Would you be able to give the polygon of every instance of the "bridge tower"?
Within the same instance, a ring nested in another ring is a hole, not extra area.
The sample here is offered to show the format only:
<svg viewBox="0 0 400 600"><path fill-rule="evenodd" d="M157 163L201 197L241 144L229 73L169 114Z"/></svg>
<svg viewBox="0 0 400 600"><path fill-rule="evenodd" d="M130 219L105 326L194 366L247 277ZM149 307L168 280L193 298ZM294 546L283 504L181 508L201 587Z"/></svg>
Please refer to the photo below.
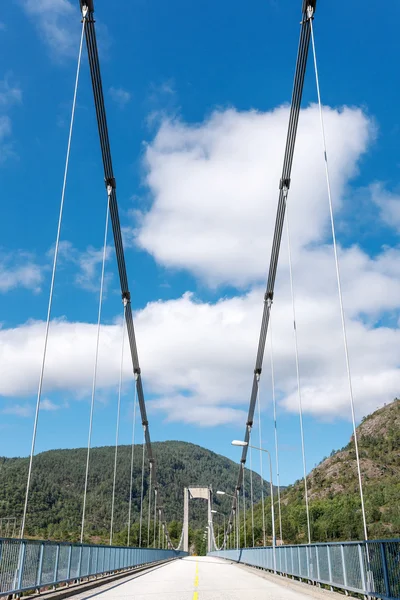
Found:
<svg viewBox="0 0 400 600"><path fill-rule="evenodd" d="M189 551L189 542L188 538L189 528L189 499L204 499L208 501L207 522L208 527L207 546L208 553L213 550L212 545L212 491L211 487L184 487L184 507L183 530L183 550L187 552Z"/></svg>

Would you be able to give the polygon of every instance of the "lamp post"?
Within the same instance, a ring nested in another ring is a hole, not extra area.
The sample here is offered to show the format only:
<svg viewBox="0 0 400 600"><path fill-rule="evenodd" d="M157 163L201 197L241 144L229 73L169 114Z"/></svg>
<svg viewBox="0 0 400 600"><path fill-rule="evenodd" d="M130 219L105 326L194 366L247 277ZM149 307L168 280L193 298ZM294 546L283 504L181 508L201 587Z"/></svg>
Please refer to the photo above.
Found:
<svg viewBox="0 0 400 600"><path fill-rule="evenodd" d="M225 540L225 514L213 509L211 512L213 514L219 514L223 516L224 527L223 528L224 535L223 536L223 540ZM219 536L220 530L218 527L218 547L219 545Z"/></svg>
<svg viewBox="0 0 400 600"><path fill-rule="evenodd" d="M238 512L236 511L236 507L239 509L237 496L235 495L230 494L224 491L219 490L215 493L218 495L225 495L230 497L235 500L235 508L233 508L233 520L234 542L234 548L236 545L237 551L239 548L239 544L238 523Z"/></svg>
<svg viewBox="0 0 400 600"><path fill-rule="evenodd" d="M248 447L264 452L268 455L269 460L270 478L270 486L271 508L272 532L274 571L276 573L276 548L275 525L274 505L273 492L273 485L272 481L273 477L272 470L272 462L270 452L266 449L265 449L251 445L247 442L238 440L233 440L231 445L242 447Z"/></svg>

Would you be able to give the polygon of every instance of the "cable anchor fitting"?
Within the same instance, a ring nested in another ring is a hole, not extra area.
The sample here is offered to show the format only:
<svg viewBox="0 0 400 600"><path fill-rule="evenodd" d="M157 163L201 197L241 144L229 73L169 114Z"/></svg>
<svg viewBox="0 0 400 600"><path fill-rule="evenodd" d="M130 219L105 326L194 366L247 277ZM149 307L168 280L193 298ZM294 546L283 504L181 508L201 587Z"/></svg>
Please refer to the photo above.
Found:
<svg viewBox="0 0 400 600"><path fill-rule="evenodd" d="M105 182L108 196L110 197L112 192L112 191L116 189L116 181L114 177L110 177L105 179Z"/></svg>
<svg viewBox="0 0 400 600"><path fill-rule="evenodd" d="M131 299L130 292L128 291L124 291L122 294L122 300L124 308L126 308L127 304L130 303Z"/></svg>
<svg viewBox="0 0 400 600"><path fill-rule="evenodd" d="M260 381L260 377L262 370L261 368L256 368L254 371L255 376L258 383Z"/></svg>

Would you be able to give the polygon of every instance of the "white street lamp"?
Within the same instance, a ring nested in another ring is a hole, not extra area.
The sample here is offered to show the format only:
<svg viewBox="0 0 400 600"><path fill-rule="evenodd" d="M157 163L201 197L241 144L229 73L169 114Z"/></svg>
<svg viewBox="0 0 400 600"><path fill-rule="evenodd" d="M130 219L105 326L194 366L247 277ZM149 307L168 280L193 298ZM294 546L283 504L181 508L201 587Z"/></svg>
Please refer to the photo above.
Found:
<svg viewBox="0 0 400 600"><path fill-rule="evenodd" d="M223 536L223 540L225 540L226 531L225 526L225 514L213 509L212 508L211 513L215 514L219 514L223 516L224 524L223 530L224 534ZM218 528L218 547L219 545L219 533L220 533Z"/></svg>
<svg viewBox="0 0 400 600"><path fill-rule="evenodd" d="M274 502L273 495L273 485L272 481L273 477L272 470L272 462L270 452L266 449L265 449L251 445L248 442L239 440L233 440L231 445L242 447L250 447L256 450L264 452L268 455L269 460L270 476L270 486L271 508L272 531L273 545L273 552L274 568L274 572L276 572L276 550L275 527Z"/></svg>

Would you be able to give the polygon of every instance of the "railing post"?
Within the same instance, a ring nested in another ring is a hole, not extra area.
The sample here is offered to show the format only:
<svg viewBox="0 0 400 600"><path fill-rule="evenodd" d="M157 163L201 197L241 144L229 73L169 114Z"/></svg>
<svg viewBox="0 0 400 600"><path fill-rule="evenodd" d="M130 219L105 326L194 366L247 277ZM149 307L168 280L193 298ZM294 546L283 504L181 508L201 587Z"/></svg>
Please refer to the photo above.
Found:
<svg viewBox="0 0 400 600"><path fill-rule="evenodd" d="M330 551L330 547L331 546L327 545L327 550L328 566L329 578L329 582L331 589L332 592L333 590L333 585L332 574L331 560Z"/></svg>
<svg viewBox="0 0 400 600"><path fill-rule="evenodd" d="M60 548L60 544L57 544L55 562L53 579L55 584L57 581L58 570L59 560Z"/></svg>
<svg viewBox="0 0 400 600"><path fill-rule="evenodd" d="M320 574L319 555L319 550L318 545L314 548L316 548L316 554L317 572L317 576L318 582L319 584L321 579Z"/></svg>
<svg viewBox="0 0 400 600"><path fill-rule="evenodd" d="M380 547L382 566L384 580L386 592L385 596L390 597L390 585L388 573L388 569L386 556L385 547L384 543L380 542Z"/></svg>
<svg viewBox="0 0 400 600"><path fill-rule="evenodd" d="M96 554L96 558L95 573L97 578L97 575L99 570L98 566L99 560L100 549L98 548L97 549Z"/></svg>
<svg viewBox="0 0 400 600"><path fill-rule="evenodd" d="M344 545L340 543L341 553L342 564L343 578L344 585L347 589L347 573L345 561L344 550ZM347 595L347 590L346 593Z"/></svg>
<svg viewBox="0 0 400 600"><path fill-rule="evenodd" d="M367 589L367 585L365 573L365 569L363 557L362 552L362 548L361 544L357 544L358 550L359 561L360 569L361 581L362 585L362 589L365 595L368 591Z"/></svg>
<svg viewBox="0 0 400 600"><path fill-rule="evenodd" d="M91 546L89 546L88 553L88 571L87 575L89 581L90 578L91 572L91 550L92 550Z"/></svg>
<svg viewBox="0 0 400 600"><path fill-rule="evenodd" d="M17 589L18 590L22 589L23 574L25 558L26 550L26 543L27 542L23 541L21 546L19 559L18 568Z"/></svg>
<svg viewBox="0 0 400 600"><path fill-rule="evenodd" d="M68 561L67 572L67 580L70 580L71 576L71 571L72 553L72 543L69 547Z"/></svg>
<svg viewBox="0 0 400 600"><path fill-rule="evenodd" d="M83 547L81 544L80 549L79 555L78 568L77 579L80 580L81 576L82 561Z"/></svg>
<svg viewBox="0 0 400 600"><path fill-rule="evenodd" d="M40 552L38 569L36 581L36 585L39 589L40 587L42 572L43 561L44 551L44 543L41 543L40 548Z"/></svg>

